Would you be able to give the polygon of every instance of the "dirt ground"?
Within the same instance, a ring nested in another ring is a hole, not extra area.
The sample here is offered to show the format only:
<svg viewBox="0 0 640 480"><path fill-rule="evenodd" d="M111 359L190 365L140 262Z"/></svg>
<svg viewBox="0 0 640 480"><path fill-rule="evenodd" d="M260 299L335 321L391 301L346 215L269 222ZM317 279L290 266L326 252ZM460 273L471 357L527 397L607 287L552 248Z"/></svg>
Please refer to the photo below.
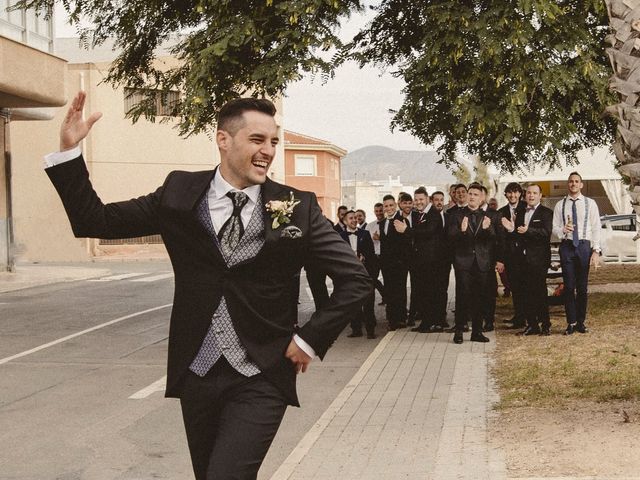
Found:
<svg viewBox="0 0 640 480"><path fill-rule="evenodd" d="M640 475L640 404L632 402L613 404L582 403L571 410L522 408L506 410L493 417L490 428L492 444L506 453L509 478L535 477L590 476L611 479L623 477L636 477ZM623 411L629 415L627 423Z"/></svg>

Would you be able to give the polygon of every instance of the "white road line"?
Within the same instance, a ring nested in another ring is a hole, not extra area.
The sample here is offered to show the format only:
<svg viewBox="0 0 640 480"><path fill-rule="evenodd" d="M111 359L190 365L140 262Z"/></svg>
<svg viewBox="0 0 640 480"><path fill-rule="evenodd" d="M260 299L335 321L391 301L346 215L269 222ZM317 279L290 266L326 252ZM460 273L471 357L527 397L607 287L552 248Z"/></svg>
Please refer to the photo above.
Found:
<svg viewBox="0 0 640 480"><path fill-rule="evenodd" d="M148 313L166 308L172 306L172 303L145 310L121 317L81 331L53 341L8 357L0 359L0 365L31 354L77 337L123 321L132 318Z"/></svg>
<svg viewBox="0 0 640 480"><path fill-rule="evenodd" d="M353 377L319 419L304 436L278 469L272 476L270 480L288 480L293 473L296 467L310 450L323 432L347 401L356 388L364 378L368 371L393 337L396 332L389 332L381 340L376 347Z"/></svg>
<svg viewBox="0 0 640 480"><path fill-rule="evenodd" d="M89 281L94 282L106 282L119 280L140 276L149 274L146 272L142 272L144 273L128 273L116 275L94 279L89 280Z"/></svg>
<svg viewBox="0 0 640 480"><path fill-rule="evenodd" d="M140 390L129 397L129 399L142 399L146 398L155 392L164 390L166 386L166 376L163 377L146 387Z"/></svg>
<svg viewBox="0 0 640 480"><path fill-rule="evenodd" d="M168 272L170 273L164 273L149 277L139 278L131 280L133 282L152 282L169 278L173 277L173 272Z"/></svg>

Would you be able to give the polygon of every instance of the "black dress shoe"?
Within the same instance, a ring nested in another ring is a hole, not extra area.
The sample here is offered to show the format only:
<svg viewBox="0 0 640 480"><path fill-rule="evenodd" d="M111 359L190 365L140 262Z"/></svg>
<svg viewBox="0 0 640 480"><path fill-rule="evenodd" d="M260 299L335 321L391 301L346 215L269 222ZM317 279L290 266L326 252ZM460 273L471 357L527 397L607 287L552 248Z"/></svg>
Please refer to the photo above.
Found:
<svg viewBox="0 0 640 480"><path fill-rule="evenodd" d="M429 332L429 328L421 325L420 326L412 328L411 329L410 331L415 332L423 333L427 333Z"/></svg>
<svg viewBox="0 0 640 480"><path fill-rule="evenodd" d="M572 335L576 329L576 324L568 324L566 329L564 333L564 335Z"/></svg>
<svg viewBox="0 0 640 480"><path fill-rule="evenodd" d="M408 327L406 326L408 325L404 322L398 322L400 323L396 324L396 328L400 329Z"/></svg>
<svg viewBox="0 0 640 480"><path fill-rule="evenodd" d="M363 335L363 333L361 332L352 332L346 336L349 338L353 338L362 337Z"/></svg>
<svg viewBox="0 0 640 480"><path fill-rule="evenodd" d="M406 325L410 327L414 327L416 325L415 320L409 319L406 324Z"/></svg>
<svg viewBox="0 0 640 480"><path fill-rule="evenodd" d="M483 328L483 332L489 332L494 331L494 324L492 323L487 325Z"/></svg>
<svg viewBox="0 0 640 480"><path fill-rule="evenodd" d="M367 333L367 339L376 339L377 337L378 336L374 333Z"/></svg>
<svg viewBox="0 0 640 480"><path fill-rule="evenodd" d="M489 338L488 338L481 334L483 333L472 333L471 338L470 336L470 341L475 342L480 342L485 343L490 341Z"/></svg>
<svg viewBox="0 0 640 480"><path fill-rule="evenodd" d="M584 324L585 323L577 323L575 326L575 331L576 331L583 334L588 333L588 330Z"/></svg>
<svg viewBox="0 0 640 480"><path fill-rule="evenodd" d="M451 327L444 329L444 332L449 333L455 333L457 330L455 326L453 327Z"/></svg>
<svg viewBox="0 0 640 480"><path fill-rule="evenodd" d="M463 332L459 330L456 330L454 334L453 341L456 344L462 344L463 342Z"/></svg>
<svg viewBox="0 0 640 480"><path fill-rule="evenodd" d="M444 329L442 325L432 325L429 329L430 332L436 333L440 333L444 331Z"/></svg>
<svg viewBox="0 0 640 480"><path fill-rule="evenodd" d="M522 333L523 336L539 335L541 332L540 328L537 326L528 326Z"/></svg>
<svg viewBox="0 0 640 480"><path fill-rule="evenodd" d="M542 327L540 334L540 335L545 336L549 336L551 335L550 328L548 327Z"/></svg>

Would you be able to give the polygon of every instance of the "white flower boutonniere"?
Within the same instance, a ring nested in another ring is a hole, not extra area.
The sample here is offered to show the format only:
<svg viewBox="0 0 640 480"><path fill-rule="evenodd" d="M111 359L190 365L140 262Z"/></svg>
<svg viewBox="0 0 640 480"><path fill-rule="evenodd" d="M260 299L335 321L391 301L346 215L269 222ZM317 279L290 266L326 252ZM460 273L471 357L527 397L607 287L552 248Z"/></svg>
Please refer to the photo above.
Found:
<svg viewBox="0 0 640 480"><path fill-rule="evenodd" d="M273 200L267 203L266 206L267 211L271 213L271 217L273 220L272 225L272 229L277 229L282 225L291 222L290 217L293 213L293 209L300 203L300 200L294 198L293 192L290 192L290 198L287 200Z"/></svg>

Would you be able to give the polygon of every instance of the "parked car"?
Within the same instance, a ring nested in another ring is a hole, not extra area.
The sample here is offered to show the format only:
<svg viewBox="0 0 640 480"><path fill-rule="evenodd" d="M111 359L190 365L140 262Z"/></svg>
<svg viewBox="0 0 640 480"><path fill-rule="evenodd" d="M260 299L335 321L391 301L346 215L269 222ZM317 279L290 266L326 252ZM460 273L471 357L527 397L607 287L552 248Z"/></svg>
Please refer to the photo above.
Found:
<svg viewBox="0 0 640 480"><path fill-rule="evenodd" d="M637 251L636 241L633 240L637 233L636 214L621 214L619 215L605 215L601 216L601 224L602 228L601 235L601 244L605 260L610 259L620 261L630 261L635 258Z"/></svg>

